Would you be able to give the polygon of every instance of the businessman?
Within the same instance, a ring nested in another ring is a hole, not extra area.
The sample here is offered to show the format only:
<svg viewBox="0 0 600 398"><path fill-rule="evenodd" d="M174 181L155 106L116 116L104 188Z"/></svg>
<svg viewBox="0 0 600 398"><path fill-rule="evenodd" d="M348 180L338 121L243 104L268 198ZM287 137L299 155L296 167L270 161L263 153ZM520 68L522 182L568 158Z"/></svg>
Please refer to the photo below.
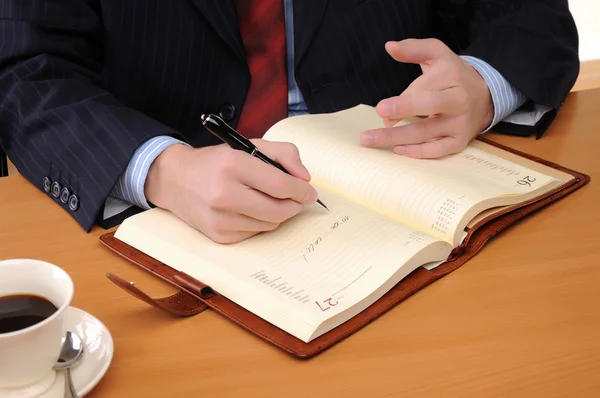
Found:
<svg viewBox="0 0 600 398"><path fill-rule="evenodd" d="M74 217L85 230L120 211L114 209L115 197L144 210L155 205L169 210L217 242L232 243L274 228L316 200L316 192L293 144L266 142L259 137L273 124L285 117L306 113L334 112L362 103L375 106L387 128L363 132L360 144L370 147L392 147L399 156L435 158L460 151L476 136L490 129L527 103L546 110L558 110L579 72L577 31L566 0L184 0L60 0L0 0L0 144L22 174ZM256 142L260 149L284 165L293 175L287 175L241 152L228 149L203 128L199 117L204 113L215 113ZM419 123L397 127L396 121L412 115L426 116Z"/></svg>

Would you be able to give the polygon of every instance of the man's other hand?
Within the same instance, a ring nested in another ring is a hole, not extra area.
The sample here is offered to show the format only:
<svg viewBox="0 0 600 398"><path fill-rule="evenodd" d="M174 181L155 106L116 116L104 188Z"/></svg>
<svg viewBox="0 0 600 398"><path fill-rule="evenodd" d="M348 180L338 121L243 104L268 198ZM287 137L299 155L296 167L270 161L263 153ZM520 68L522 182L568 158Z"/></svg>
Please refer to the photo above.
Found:
<svg viewBox="0 0 600 398"><path fill-rule="evenodd" d="M182 145L173 145L159 155L150 168L145 185L145 191L147 199L157 206L169 210L188 224L218 243L233 243L244 240L261 232L275 229L283 222L299 213L306 205L313 204L317 198L317 192L309 183L310 175L302 164L296 147L291 144L252 140L261 151L284 166L292 176L246 153L221 145L195 149Z"/></svg>
<svg viewBox="0 0 600 398"><path fill-rule="evenodd" d="M366 131L361 135L361 144L370 147L392 147L395 153L416 158L437 158L460 151L465 148L474 137L488 127L493 119L494 109L490 91L485 81L475 69L460 58L443 43L435 39L409 39L398 42L386 42L386 50L396 61L401 62L419 64L423 72L401 95L383 100L376 107L378 113L384 120L385 128ZM415 116L425 117L411 124L393 127L399 120Z"/></svg>

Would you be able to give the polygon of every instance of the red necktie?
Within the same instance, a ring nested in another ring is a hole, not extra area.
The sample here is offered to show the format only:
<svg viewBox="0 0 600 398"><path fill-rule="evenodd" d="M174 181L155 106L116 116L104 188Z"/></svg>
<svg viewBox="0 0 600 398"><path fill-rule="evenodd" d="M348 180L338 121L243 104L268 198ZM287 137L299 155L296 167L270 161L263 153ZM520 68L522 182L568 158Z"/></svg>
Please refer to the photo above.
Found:
<svg viewBox="0 0 600 398"><path fill-rule="evenodd" d="M241 33L251 77L250 85L237 128L240 133L249 138L260 138L274 124L287 116L287 94L286 49L285 22L283 4L283 0L236 0L236 5Z"/></svg>

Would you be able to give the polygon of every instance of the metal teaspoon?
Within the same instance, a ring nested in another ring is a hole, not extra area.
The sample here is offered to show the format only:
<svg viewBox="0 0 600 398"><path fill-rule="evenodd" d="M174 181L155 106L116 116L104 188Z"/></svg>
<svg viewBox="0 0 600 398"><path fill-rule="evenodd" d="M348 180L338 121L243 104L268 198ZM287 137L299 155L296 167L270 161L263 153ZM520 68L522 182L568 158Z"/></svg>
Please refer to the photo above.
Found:
<svg viewBox="0 0 600 398"><path fill-rule="evenodd" d="M59 358L54 367L57 370L65 370L65 397L79 398L78 395L73 385L71 375L71 368L77 365L83 357L84 351L83 344L80 338L74 333L67 331L66 336L62 338L62 347Z"/></svg>

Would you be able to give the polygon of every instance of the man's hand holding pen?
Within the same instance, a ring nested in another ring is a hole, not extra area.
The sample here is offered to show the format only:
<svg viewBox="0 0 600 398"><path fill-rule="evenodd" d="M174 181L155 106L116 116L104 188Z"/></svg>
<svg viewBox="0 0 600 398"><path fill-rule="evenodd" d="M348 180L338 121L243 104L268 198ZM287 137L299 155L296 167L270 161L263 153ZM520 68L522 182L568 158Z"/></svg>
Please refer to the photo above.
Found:
<svg viewBox="0 0 600 398"><path fill-rule="evenodd" d="M213 240L220 243L233 243L244 240L261 232L275 229L283 222L299 213L305 206L315 204L318 192L309 184L310 174L301 163L297 148L293 144L251 140L265 154L282 165L290 174L285 173L255 157L241 151L233 150L226 144L197 149L177 144L168 148L159 155L150 168L145 186L146 198L157 206L168 210Z"/></svg>
<svg viewBox="0 0 600 398"><path fill-rule="evenodd" d="M275 229L283 222L298 214L307 205L316 203L326 209L314 188L309 184L310 176L300 159L297 148L292 144L247 139L215 115L209 114L201 117L204 126L226 144L196 150L184 145L174 145L166 149L152 164L145 185L146 197L154 204L168 210L216 242L232 243L244 240L261 232ZM383 100L377 105L377 111L384 120L385 128L366 131L361 137L361 144L368 147L393 147L395 153L418 158L436 158L460 151L478 134L491 123L494 111L490 90L482 76L441 42L429 39L387 43L386 50L396 61L420 64L423 72L401 95ZM398 121L411 116L427 116L422 120L408 125L393 127Z"/></svg>

